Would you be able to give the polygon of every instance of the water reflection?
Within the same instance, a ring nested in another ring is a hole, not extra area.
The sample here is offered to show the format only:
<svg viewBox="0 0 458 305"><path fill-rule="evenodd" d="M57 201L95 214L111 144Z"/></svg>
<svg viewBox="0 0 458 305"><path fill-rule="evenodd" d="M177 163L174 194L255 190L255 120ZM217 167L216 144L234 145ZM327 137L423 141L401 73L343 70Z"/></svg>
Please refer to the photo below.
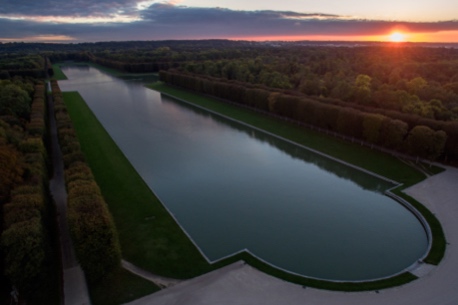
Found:
<svg viewBox="0 0 458 305"><path fill-rule="evenodd" d="M259 131L253 129L246 126L194 106L172 98L166 95L162 95L162 103L179 103L185 108L203 117L207 117L231 127L231 128L247 134L249 137L268 144L273 147L278 149L292 157L317 166L321 169L333 174L340 178L352 181L363 189L372 191L383 194L386 190L394 186L394 184L380 179L371 175L348 166L342 166L342 164L319 154L312 153L295 145Z"/></svg>

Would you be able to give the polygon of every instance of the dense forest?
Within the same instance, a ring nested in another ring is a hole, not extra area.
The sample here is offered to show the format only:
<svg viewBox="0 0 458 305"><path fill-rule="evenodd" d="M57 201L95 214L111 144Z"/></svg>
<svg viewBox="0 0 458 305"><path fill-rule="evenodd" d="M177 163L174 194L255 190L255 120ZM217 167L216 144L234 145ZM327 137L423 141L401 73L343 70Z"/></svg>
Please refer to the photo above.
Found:
<svg viewBox="0 0 458 305"><path fill-rule="evenodd" d="M51 304L55 302L58 294L58 280L57 265L58 259L55 249L57 243L54 224L54 209L51 203L48 186L49 172L48 154L46 147L47 139L45 91L45 85L43 80L16 76L7 80L0 80L0 204L2 205L0 223L2 258L0 280L0 291L4 293L3 289L11 289L12 285L7 283L13 283L23 299L28 299L31 304L39 304L48 299ZM0 302L6 302L0 292Z"/></svg>

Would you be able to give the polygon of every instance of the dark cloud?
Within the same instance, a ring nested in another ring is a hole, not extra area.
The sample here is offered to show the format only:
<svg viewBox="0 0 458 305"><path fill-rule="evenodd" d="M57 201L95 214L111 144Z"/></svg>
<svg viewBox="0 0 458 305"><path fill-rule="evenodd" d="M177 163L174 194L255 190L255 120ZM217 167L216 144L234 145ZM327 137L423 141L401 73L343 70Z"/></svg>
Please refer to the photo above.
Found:
<svg viewBox="0 0 458 305"><path fill-rule="evenodd" d="M139 0L44 0L40 1L22 0L2 0L0 7L0 15L21 16L71 16L76 17L99 16L109 16L122 11L127 15L136 11L136 5Z"/></svg>
<svg viewBox="0 0 458 305"><path fill-rule="evenodd" d="M307 14L294 12L270 11L240 11L218 8L201 8L178 6L165 3L157 3L140 12L141 21L127 23L61 24L46 23L17 20L0 19L0 38L21 38L39 35L64 35L72 37L77 41L139 40L184 39L263 37L282 36L297 37L313 35L347 36L382 35L386 34L395 28L400 28L412 32L433 32L458 30L458 20L452 21L423 23L349 19L345 16L322 14ZM97 7L114 4L125 5L134 3L134 1L107 0L97 2ZM78 0L79 4L89 3L89 0ZM14 0L23 4L23 0ZM78 7L74 2L71 6Z"/></svg>
<svg viewBox="0 0 458 305"><path fill-rule="evenodd" d="M207 37L218 37L222 36L237 37L270 36L336 35L372 35L385 34L395 27L399 27L414 32L432 32L448 30L458 30L458 21L454 21L431 23L417 23L386 21L348 19L346 16L323 14L308 14L292 12L272 11L239 11L217 8L198 8L178 6L167 4L154 4L142 13L143 23L151 25L167 34L180 35L180 30L196 36L202 36L204 32Z"/></svg>

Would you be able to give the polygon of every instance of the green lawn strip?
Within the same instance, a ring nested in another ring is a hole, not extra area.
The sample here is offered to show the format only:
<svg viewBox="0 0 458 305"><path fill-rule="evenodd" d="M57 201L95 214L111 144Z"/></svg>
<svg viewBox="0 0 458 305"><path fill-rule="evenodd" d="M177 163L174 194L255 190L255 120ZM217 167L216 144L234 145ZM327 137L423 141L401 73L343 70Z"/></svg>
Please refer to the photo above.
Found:
<svg viewBox="0 0 458 305"><path fill-rule="evenodd" d="M77 92L64 92L64 99L73 122L83 151L112 214L119 234L123 258L142 268L163 276L178 278L189 278L203 273L212 269L194 245L179 227L174 220L138 174Z"/></svg>
<svg viewBox="0 0 458 305"><path fill-rule="evenodd" d="M332 282L330 281L313 279L290 273L276 268L258 259L247 252L242 252L222 261L214 264L215 267L222 267L231 263L242 260L251 266L267 274L280 279L306 287L338 291L361 291L380 290L405 284L417 279L416 276L408 272L403 273L399 275L390 278L379 280L364 282Z"/></svg>
<svg viewBox="0 0 458 305"><path fill-rule="evenodd" d="M90 297L93 305L117 305L127 303L160 290L161 289L149 281L148 281L135 275L124 269L121 268L108 275L96 283L90 283Z"/></svg>
<svg viewBox="0 0 458 305"><path fill-rule="evenodd" d="M61 69L61 65L59 64L53 64L52 66L54 73L52 77L52 79L59 80L66 80L68 79Z"/></svg>
<svg viewBox="0 0 458 305"><path fill-rule="evenodd" d="M252 110L231 104L222 102L210 97L204 96L178 88L170 86L158 82L147 86L150 88L179 98L222 114L283 137L349 163L355 165L399 182L405 185L413 185L423 180L425 176L415 169L392 156L357 144L352 143L281 120L256 112Z"/></svg>
<svg viewBox="0 0 458 305"><path fill-rule="evenodd" d="M442 259L445 253L446 241L444 233L441 225L439 221L432 212L427 209L426 207L410 196L402 192L403 187L392 191L395 194L403 198L411 204L421 213L428 223L431 229L432 237L432 246L430 251L424 261L429 264L438 265Z"/></svg>
<svg viewBox="0 0 458 305"><path fill-rule="evenodd" d="M304 286L312 287L322 289L340 291L358 291L379 290L391 287L402 285L417 279L417 277L407 272L391 278L373 281L363 282L331 282L329 281L312 279L288 273L284 271L275 268L255 258L247 253L242 253L241 257L245 262L269 275Z"/></svg>

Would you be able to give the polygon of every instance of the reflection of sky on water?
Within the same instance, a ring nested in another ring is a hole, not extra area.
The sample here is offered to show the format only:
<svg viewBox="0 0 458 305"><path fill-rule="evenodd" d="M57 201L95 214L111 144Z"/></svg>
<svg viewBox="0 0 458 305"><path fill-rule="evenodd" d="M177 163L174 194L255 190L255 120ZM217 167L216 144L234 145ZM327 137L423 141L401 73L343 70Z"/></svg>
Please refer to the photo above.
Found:
<svg viewBox="0 0 458 305"><path fill-rule="evenodd" d="M316 277L339 279L365 279L388 275L399 271L408 266L421 256L426 248L426 237L418 220L401 205L376 191L383 191L390 185L370 176L285 142L190 106L186 106L138 84L115 79L91 69L81 70L72 68L63 70L77 85L72 85L72 81L60 82L62 90L78 90L110 134L146 182L159 196L208 257L213 260L245 248L266 260L289 270Z"/></svg>

